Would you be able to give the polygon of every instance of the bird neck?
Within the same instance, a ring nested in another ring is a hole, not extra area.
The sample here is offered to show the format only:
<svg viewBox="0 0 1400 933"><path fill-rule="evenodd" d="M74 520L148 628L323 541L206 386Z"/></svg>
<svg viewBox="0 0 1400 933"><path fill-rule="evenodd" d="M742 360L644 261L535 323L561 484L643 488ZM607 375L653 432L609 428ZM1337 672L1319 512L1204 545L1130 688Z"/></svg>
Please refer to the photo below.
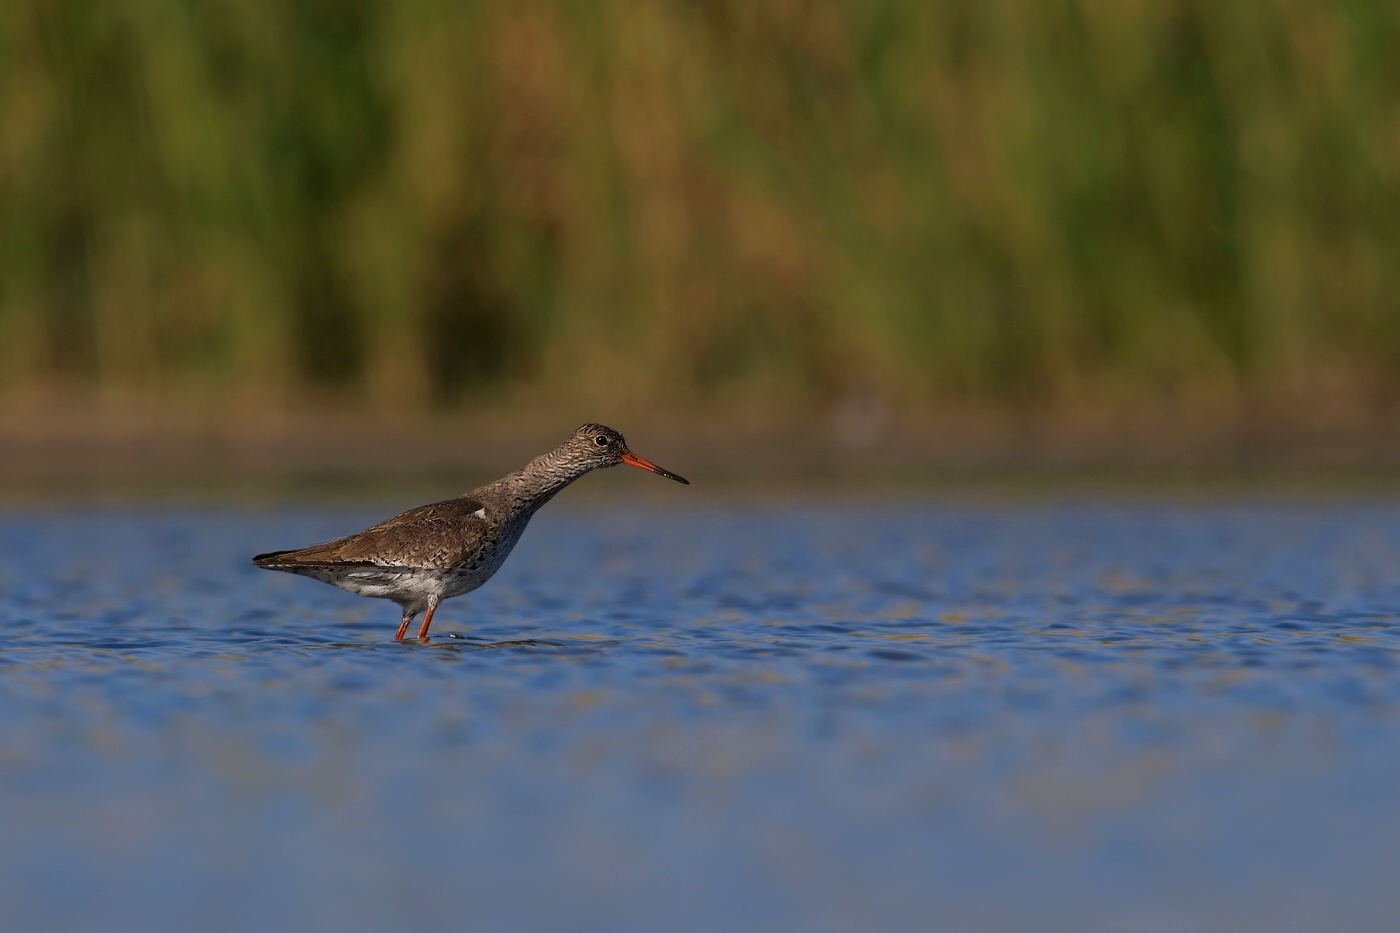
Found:
<svg viewBox="0 0 1400 933"><path fill-rule="evenodd" d="M591 470L592 466L568 457L561 447L537 457L520 470L511 474L502 481L509 485L512 496L523 504L529 504L537 509L565 487Z"/></svg>

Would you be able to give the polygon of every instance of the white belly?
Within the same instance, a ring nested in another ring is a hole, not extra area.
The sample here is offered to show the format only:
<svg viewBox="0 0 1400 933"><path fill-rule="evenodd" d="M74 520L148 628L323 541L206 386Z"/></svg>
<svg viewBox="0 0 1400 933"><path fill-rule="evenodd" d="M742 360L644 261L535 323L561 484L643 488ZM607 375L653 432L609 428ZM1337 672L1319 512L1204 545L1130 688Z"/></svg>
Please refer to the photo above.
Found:
<svg viewBox="0 0 1400 933"><path fill-rule="evenodd" d="M521 521L516 527L503 533L492 546L480 553L471 561L444 569L401 568L377 566L306 568L293 571L315 578L360 596L389 599L406 606L424 607L432 599L443 600L468 593L484 584L499 570L519 539L525 523Z"/></svg>

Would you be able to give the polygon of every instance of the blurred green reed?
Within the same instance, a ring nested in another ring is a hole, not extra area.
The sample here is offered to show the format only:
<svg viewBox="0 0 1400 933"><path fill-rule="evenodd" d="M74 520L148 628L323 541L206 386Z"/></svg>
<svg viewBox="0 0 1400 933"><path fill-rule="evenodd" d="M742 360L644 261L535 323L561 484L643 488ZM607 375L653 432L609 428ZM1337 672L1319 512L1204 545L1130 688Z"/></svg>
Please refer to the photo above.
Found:
<svg viewBox="0 0 1400 933"><path fill-rule="evenodd" d="M58 389L195 404L285 403L299 394L391 408L550 400L808 408L856 393L875 393L910 409L953 404L1101 404L1104 400L1265 397L1383 402L1400 391L1400 5L1388 0L654 0L132 0L11 0L0 6L0 390L12 395Z"/></svg>

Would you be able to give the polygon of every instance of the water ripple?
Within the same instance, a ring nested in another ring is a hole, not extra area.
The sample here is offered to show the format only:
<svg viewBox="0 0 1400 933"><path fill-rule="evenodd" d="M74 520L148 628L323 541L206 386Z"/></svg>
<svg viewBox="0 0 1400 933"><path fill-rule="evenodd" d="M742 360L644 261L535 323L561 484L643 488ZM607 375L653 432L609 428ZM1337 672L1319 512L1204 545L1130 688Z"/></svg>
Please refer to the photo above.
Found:
<svg viewBox="0 0 1400 933"><path fill-rule="evenodd" d="M809 507L675 511L550 507L489 586L440 609L431 645L392 643L396 609L248 565L249 553L346 533L377 517L366 513L25 512L0 519L8 563L0 572L0 893L15 928L200 928L213 910L233 929L302 925L363 929L478 924L572 929L921 928L934 915L961 929L1127 929L1123 917L1158 917L1151 929L1386 929L1400 853L1400 509L1386 504L1307 506L1240 504L1215 506ZM51 876L82 896L58 897Z"/></svg>

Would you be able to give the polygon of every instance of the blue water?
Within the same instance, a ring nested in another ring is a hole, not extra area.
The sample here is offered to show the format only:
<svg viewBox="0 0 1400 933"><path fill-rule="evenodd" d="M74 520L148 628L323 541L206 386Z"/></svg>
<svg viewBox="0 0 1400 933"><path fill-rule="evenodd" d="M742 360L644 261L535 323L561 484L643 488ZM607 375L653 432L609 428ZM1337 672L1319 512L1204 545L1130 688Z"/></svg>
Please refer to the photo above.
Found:
<svg viewBox="0 0 1400 933"><path fill-rule="evenodd" d="M845 504L836 497L801 505L705 504L674 510L610 500L550 505L491 584L442 608L430 647L391 642L398 611L303 578L255 570L248 555L355 531L388 510L23 510L0 517L0 912L4 930L535 929L566 930L1391 930L1400 904L1400 510L1396 504L1139 503Z"/></svg>

